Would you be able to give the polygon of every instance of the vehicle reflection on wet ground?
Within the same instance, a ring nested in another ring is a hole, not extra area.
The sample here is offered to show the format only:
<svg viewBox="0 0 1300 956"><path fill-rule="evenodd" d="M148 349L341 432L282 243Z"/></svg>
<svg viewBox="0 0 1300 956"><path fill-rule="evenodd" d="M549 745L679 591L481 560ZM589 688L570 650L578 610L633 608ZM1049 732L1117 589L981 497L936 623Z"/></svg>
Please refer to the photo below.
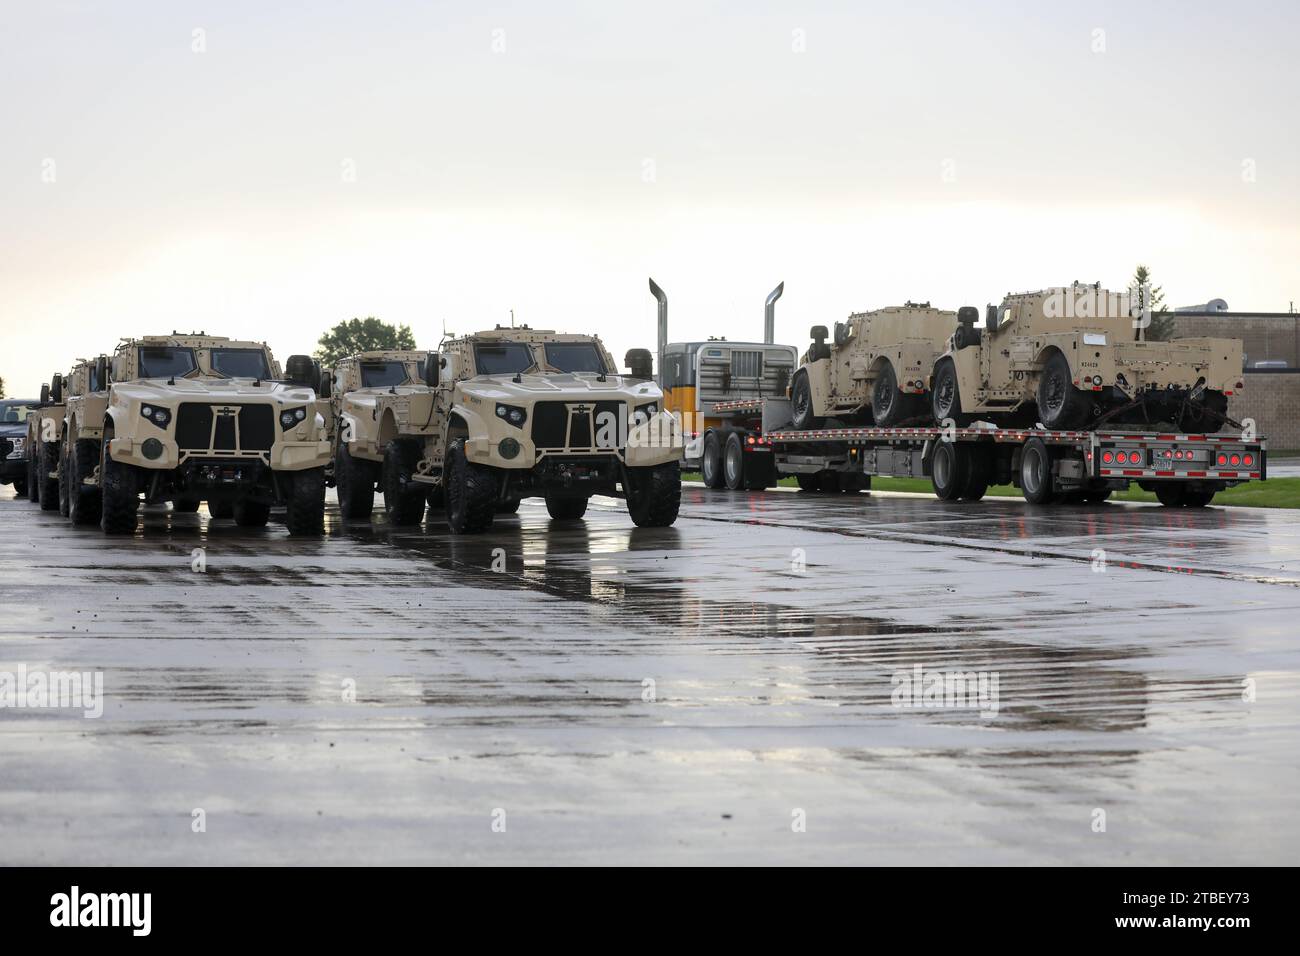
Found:
<svg viewBox="0 0 1300 956"><path fill-rule="evenodd" d="M98 721L55 710L0 710L0 822L12 862L454 862L1289 863L1300 845L1292 798L1300 778L1300 655L1293 634L1300 594L1300 516L1275 510L1174 510L1115 504L1046 509L998 499L955 507L924 498L687 491L674 529L634 529L620 501L597 500L583 522L556 524L534 500L483 537L452 537L439 520L416 529L340 522L332 505L326 539L290 539L278 524L251 533L228 522L146 508L140 536L113 541L7 497L0 499L0 669L103 670L106 704ZM927 672L997 675L997 709L896 707L899 680L919 665ZM193 809L206 811L207 833L191 832Z"/></svg>

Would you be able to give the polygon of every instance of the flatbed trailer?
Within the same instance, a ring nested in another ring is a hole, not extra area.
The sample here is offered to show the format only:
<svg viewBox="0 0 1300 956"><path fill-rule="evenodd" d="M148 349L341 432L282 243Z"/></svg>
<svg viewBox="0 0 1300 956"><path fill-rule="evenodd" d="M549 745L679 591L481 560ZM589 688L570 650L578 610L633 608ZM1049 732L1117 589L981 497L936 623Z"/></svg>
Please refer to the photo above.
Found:
<svg viewBox="0 0 1300 956"><path fill-rule="evenodd" d="M720 403L715 408L728 416L724 427L744 437L744 470L752 467L757 478L749 483L726 474L726 487L767 487L781 477L793 476L806 491L839 492L869 489L872 476L930 478L936 495L943 500L979 501L991 485L1015 485L1032 504L1098 502L1135 482L1167 506L1204 507L1218 491L1250 480L1266 480L1266 440L1235 435L1184 434L1161 430L1050 431L1041 429L906 427L843 427L797 430L790 427L790 403L786 398Z"/></svg>

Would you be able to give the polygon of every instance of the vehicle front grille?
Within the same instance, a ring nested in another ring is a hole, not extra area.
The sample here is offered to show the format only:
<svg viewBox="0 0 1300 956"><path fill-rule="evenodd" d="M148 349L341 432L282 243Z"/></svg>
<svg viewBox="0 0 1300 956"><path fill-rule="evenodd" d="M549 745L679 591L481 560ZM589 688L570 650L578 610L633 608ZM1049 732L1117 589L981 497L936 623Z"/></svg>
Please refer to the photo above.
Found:
<svg viewBox="0 0 1300 956"><path fill-rule="evenodd" d="M624 403L616 401L601 401L593 403L575 402L538 402L534 407L532 415L532 440L539 449L590 450L600 445L600 450L614 450L624 443L627 424L625 418ZM606 438L611 435L614 440L607 443Z"/></svg>
<svg viewBox="0 0 1300 956"><path fill-rule="evenodd" d="M180 451L217 452L263 452L271 450L274 441L275 416L272 406L261 404L231 404L181 403L177 414L176 437Z"/></svg>
<svg viewBox="0 0 1300 956"><path fill-rule="evenodd" d="M8 439L0 439L0 459L7 458L13 451L14 446L12 441Z"/></svg>

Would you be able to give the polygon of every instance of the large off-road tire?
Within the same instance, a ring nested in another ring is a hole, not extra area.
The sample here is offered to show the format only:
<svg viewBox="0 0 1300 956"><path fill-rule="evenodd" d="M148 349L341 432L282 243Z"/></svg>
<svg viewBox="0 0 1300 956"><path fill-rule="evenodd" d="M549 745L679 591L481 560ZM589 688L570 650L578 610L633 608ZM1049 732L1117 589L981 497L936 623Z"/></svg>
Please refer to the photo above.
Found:
<svg viewBox="0 0 1300 956"><path fill-rule="evenodd" d="M100 442L93 439L79 439L74 442L70 459L69 490L69 518L74 525L85 526L98 524L101 516L101 496L99 487L87 488L83 483L92 477L99 463L100 451Z"/></svg>
<svg viewBox="0 0 1300 956"><path fill-rule="evenodd" d="M812 392L807 372L801 370L795 374L791 390L791 403L792 425L795 429L805 430L821 428L822 421L815 414Z"/></svg>
<svg viewBox="0 0 1300 956"><path fill-rule="evenodd" d="M498 489L497 477L492 469L470 463L465 453L463 440L457 440L448 447L444 462L445 511L449 529L455 534L479 534L490 529L494 521Z"/></svg>
<svg viewBox="0 0 1300 956"><path fill-rule="evenodd" d="M23 491L29 502L34 503L38 501L39 494L37 469L38 461L37 448L34 446L28 449L28 456Z"/></svg>
<svg viewBox="0 0 1300 956"><path fill-rule="evenodd" d="M239 527L263 527L268 523L271 509L269 503L247 499L236 499L233 504L233 516L236 523Z"/></svg>
<svg viewBox="0 0 1300 956"><path fill-rule="evenodd" d="M106 534L133 534L136 528L139 506L140 476L134 466L114 461L109 453L110 435L106 433L101 444L100 473L100 489L101 505L100 528Z"/></svg>
<svg viewBox="0 0 1300 956"><path fill-rule="evenodd" d="M941 500L949 501L956 500L962 496L969 483L971 471L971 461L969 450L956 442L946 441L938 441L931 462L931 478L935 494Z"/></svg>
<svg viewBox="0 0 1300 956"><path fill-rule="evenodd" d="M931 410L936 424L942 427L950 418L957 427L967 427L973 419L970 414L963 412L958 380L954 361L948 357L940 360L935 366L931 396Z"/></svg>
<svg viewBox="0 0 1300 956"><path fill-rule="evenodd" d="M521 503L521 499L515 498L497 502L494 510L497 515L512 515L517 513Z"/></svg>
<svg viewBox="0 0 1300 956"><path fill-rule="evenodd" d="M670 527L677 519L680 507L681 483L679 463L675 461L655 466L625 468L624 488L629 514L633 522L639 527Z"/></svg>
<svg viewBox="0 0 1300 956"><path fill-rule="evenodd" d="M324 467L319 467L288 473L287 477L285 526L291 536L313 536L323 534L326 486Z"/></svg>
<svg viewBox="0 0 1300 956"><path fill-rule="evenodd" d="M42 441L39 446L38 476L37 491L41 510L48 511L59 510L59 481L57 477L50 478L49 475L57 471L58 447L56 443Z"/></svg>
<svg viewBox="0 0 1300 956"><path fill-rule="evenodd" d="M22 499L27 497L28 479L26 472L22 475L15 476L12 483L14 490L16 499Z"/></svg>
<svg viewBox="0 0 1300 956"><path fill-rule="evenodd" d="M567 498L547 496L545 500L548 513L553 520L559 521L580 519L585 515L588 505L588 498Z"/></svg>
<svg viewBox="0 0 1300 956"><path fill-rule="evenodd" d="M343 518L351 520L369 520L373 512L375 493L375 470L372 462L353 457L346 442L340 442L334 465L334 476L340 511Z"/></svg>
<svg viewBox="0 0 1300 956"><path fill-rule="evenodd" d="M186 498L177 498L172 503L172 509L174 513L190 514L197 513L203 499L188 497Z"/></svg>
<svg viewBox="0 0 1300 956"><path fill-rule="evenodd" d="M733 432L727 436L723 453L723 472L725 487L730 490L744 490L746 480L746 465L743 441L738 433Z"/></svg>
<svg viewBox="0 0 1300 956"><path fill-rule="evenodd" d="M1020 483L1022 494L1026 501L1035 504L1048 504L1056 497L1053 487L1052 455L1050 449L1042 439L1035 437L1028 440L1021 450L1020 465Z"/></svg>
<svg viewBox="0 0 1300 956"><path fill-rule="evenodd" d="M1091 402L1088 395L1074 386L1068 359L1061 351L1053 351L1041 372L1036 391L1037 409L1039 421L1049 430L1067 430L1076 428L1086 423Z"/></svg>
<svg viewBox="0 0 1300 956"><path fill-rule="evenodd" d="M913 416L913 396L903 393L899 388L895 371L891 362L885 361L878 374L871 390L871 410L874 423L878 428L894 427Z"/></svg>
<svg viewBox="0 0 1300 956"><path fill-rule="evenodd" d="M232 501L228 500L208 500L208 507L209 513L212 519L230 519L234 517L234 505Z"/></svg>
<svg viewBox="0 0 1300 956"><path fill-rule="evenodd" d="M62 516L68 517L70 510L70 485L69 474L71 466L65 440L59 447L58 490L58 510Z"/></svg>
<svg viewBox="0 0 1300 956"><path fill-rule="evenodd" d="M423 517L426 503L426 486L412 480L420 458L420 448L415 442L395 440L387 444L382 470L382 480L386 514L390 524L401 526L417 525Z"/></svg>
<svg viewBox="0 0 1300 956"><path fill-rule="evenodd" d="M1218 432L1224 427L1228 404L1228 398L1222 392L1207 390L1198 403L1191 403L1175 423L1179 431L1189 433L1214 434Z"/></svg>
<svg viewBox="0 0 1300 956"><path fill-rule="evenodd" d="M701 464L702 481L708 488L719 489L725 486L725 478L723 470L723 453L722 444L717 432L710 431L705 435Z"/></svg>
<svg viewBox="0 0 1300 956"><path fill-rule="evenodd" d="M1155 484L1154 492L1160 504L1166 507L1179 507L1184 504L1187 490L1186 486L1180 483L1161 482Z"/></svg>
<svg viewBox="0 0 1300 956"><path fill-rule="evenodd" d="M819 492L821 488L820 476L816 473L799 473L795 475L796 481L801 492Z"/></svg>

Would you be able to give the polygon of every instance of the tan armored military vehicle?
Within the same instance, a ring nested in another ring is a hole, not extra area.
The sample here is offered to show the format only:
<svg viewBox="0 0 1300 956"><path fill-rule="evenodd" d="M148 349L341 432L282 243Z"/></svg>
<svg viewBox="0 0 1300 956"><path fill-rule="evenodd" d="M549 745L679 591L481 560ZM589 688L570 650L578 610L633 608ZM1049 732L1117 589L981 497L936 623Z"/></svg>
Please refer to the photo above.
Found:
<svg viewBox="0 0 1300 956"><path fill-rule="evenodd" d="M423 388L397 389L374 399L379 429L377 442L385 451L380 482L390 520L400 525L419 522L426 502L442 506L453 533L479 533L491 527L496 513L526 497L543 497L553 520L581 519L593 494L625 497L632 520L639 526L670 526L677 518L680 496L681 429L677 420L662 410L663 394L652 381L618 375L613 359L596 336L562 334L524 327L497 329L446 341L425 364Z"/></svg>
<svg viewBox="0 0 1300 956"><path fill-rule="evenodd" d="M429 352L422 351L385 350L366 352L340 360L330 376L322 379L321 396L330 398L330 425L333 459L328 481L336 487L341 514L348 519L369 519L373 510L376 487L381 478L387 440L381 440L379 418L376 412L379 397L430 394L432 389L422 381ZM435 486L429 485L427 495L435 495Z"/></svg>
<svg viewBox="0 0 1300 956"><path fill-rule="evenodd" d="M957 317L955 313L930 307L929 303L909 304L850 315L847 321L835 325L833 344L826 344L827 329L819 325L810 330L813 341L791 383L792 424L799 429L815 428L827 417L850 423L891 427L911 423L929 423L928 382L935 360L941 355Z"/></svg>
<svg viewBox="0 0 1300 956"><path fill-rule="evenodd" d="M29 499L39 503L42 510L56 510L59 506L58 472L59 452L59 439L66 408L62 402L63 392L63 376L56 372L50 383L42 386L39 405L27 416L27 446L29 457Z"/></svg>
<svg viewBox="0 0 1300 956"><path fill-rule="evenodd" d="M999 307L990 306L985 329L974 328L975 309L963 309L945 354L935 363L931 389L933 414L938 422L951 419L960 426L978 418L999 425L1026 427L1039 423L1052 430L1166 423L1183 432L1216 432L1226 422L1227 398L1244 387L1242 346L1239 340L1204 338L1145 341L1145 319L1133 309L1134 296L1076 283L1072 286L1007 296Z"/></svg>
<svg viewBox="0 0 1300 956"><path fill-rule="evenodd" d="M274 503L286 505L286 524L291 534L316 534L322 531L325 489L324 470L330 456L323 416L314 389L320 375L313 361L305 356L290 357L287 381L266 345L197 333L124 340L109 362L104 356L94 362L84 383L74 369L64 422L62 479L74 524L100 523L105 533L133 532L141 494L147 503L171 501L178 510L193 512L204 499L217 518L229 509L239 526L264 526Z"/></svg>

